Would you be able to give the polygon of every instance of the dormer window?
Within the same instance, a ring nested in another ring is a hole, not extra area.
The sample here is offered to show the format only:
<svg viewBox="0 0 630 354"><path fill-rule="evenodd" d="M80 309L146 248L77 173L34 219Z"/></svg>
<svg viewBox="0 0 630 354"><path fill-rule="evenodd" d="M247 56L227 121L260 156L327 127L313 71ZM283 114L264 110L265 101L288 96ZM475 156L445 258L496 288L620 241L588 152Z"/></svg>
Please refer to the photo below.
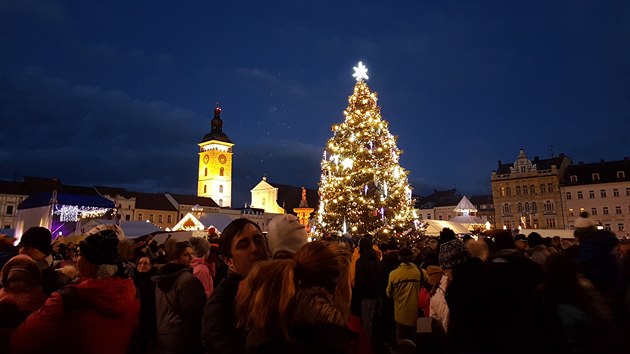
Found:
<svg viewBox="0 0 630 354"><path fill-rule="evenodd" d="M577 182L578 178L577 180L577 175L571 175L570 178L570 182Z"/></svg>
<svg viewBox="0 0 630 354"><path fill-rule="evenodd" d="M620 179L624 179L625 177L625 171L617 171L617 178Z"/></svg>
<svg viewBox="0 0 630 354"><path fill-rule="evenodd" d="M592 176L592 180L595 181L599 181L600 179L599 173L593 173Z"/></svg>

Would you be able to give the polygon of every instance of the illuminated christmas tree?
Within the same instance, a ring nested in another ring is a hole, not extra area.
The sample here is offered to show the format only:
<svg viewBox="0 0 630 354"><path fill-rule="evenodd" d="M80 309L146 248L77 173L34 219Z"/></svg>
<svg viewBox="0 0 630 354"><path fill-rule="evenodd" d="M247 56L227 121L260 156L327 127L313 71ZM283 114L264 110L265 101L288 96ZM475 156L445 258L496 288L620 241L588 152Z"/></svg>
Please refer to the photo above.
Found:
<svg viewBox="0 0 630 354"><path fill-rule="evenodd" d="M318 213L318 228L320 233L325 231L347 233L354 235L369 233L381 239L414 227L414 214L410 188L407 177L408 171L399 166L400 151L396 145L396 138L389 132L388 123L381 118L376 93L371 92L364 80L368 79L366 68L360 61L353 76L357 79L353 94L349 98L349 104L344 112L345 122L332 126L333 137L328 140L321 163L322 173L319 185L320 203Z"/></svg>

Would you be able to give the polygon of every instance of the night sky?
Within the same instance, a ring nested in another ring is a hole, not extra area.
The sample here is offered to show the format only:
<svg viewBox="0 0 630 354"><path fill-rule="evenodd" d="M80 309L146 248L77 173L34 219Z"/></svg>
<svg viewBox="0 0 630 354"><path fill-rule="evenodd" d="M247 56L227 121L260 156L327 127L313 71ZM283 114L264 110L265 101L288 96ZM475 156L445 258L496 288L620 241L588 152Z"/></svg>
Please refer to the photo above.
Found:
<svg viewBox="0 0 630 354"><path fill-rule="evenodd" d="M115 186L140 191L196 194L198 142L210 129L213 108L220 102L225 131L235 143L233 207L249 201L249 192L265 174L270 182L317 187L322 149L331 134L330 125L344 121L342 112L355 82L352 69L360 59L369 68L369 87L378 93L383 115L403 152L400 164L410 171L410 180L418 195L437 189L455 188L466 194L490 193L490 176L498 161L513 162L522 146L530 157L546 158L563 152L577 161L617 160L630 155L630 8L628 0L608 1L330 1L101 1L1 0L0 9L0 179L12 180L27 176L58 177L66 184Z"/></svg>

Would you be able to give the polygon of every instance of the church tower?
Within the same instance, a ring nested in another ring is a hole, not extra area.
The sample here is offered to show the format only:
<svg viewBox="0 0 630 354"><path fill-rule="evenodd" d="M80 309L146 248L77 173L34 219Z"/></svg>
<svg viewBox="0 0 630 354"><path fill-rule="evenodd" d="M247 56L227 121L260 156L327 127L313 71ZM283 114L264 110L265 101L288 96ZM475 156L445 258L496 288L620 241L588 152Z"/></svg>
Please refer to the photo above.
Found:
<svg viewBox="0 0 630 354"><path fill-rule="evenodd" d="M218 105L214 111L214 117L211 122L211 132L205 135L202 140L198 144L200 148L199 153L198 196L212 198L220 207L231 207L232 189L232 148L234 144L230 141L229 137L222 131L223 123L221 116L221 109Z"/></svg>

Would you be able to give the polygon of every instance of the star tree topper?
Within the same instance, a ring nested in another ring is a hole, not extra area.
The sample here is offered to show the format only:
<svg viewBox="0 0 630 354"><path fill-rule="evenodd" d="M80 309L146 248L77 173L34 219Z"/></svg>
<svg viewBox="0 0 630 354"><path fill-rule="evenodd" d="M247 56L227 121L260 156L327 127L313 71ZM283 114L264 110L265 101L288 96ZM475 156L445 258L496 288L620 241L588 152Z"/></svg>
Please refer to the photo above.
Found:
<svg viewBox="0 0 630 354"><path fill-rule="evenodd" d="M358 67L353 67L354 72L353 77L355 77L357 81L360 81L364 79L366 80L370 78L368 77L367 73L368 69L364 66L362 62L360 61L357 66Z"/></svg>

